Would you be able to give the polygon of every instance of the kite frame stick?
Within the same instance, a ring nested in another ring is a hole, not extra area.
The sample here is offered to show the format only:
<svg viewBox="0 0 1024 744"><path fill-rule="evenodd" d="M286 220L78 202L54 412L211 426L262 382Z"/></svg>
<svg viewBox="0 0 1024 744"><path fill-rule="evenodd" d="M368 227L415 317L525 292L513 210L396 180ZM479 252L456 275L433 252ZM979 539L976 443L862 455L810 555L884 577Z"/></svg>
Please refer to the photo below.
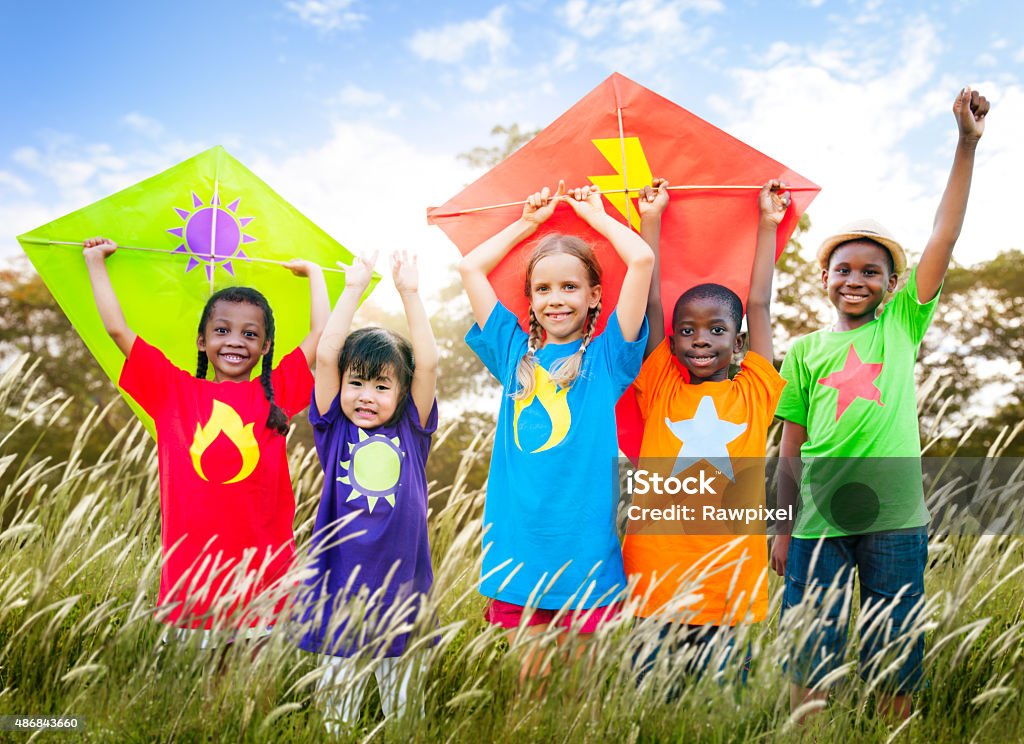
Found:
<svg viewBox="0 0 1024 744"><path fill-rule="evenodd" d="M617 111L620 147L620 153L622 169L624 191L627 195L626 201L626 211L625 213L627 226L632 227L631 209L632 207L632 199L628 197L629 187L628 168L625 147L625 142L622 118L622 112L621 107L617 107Z"/></svg>
<svg viewBox="0 0 1024 744"><path fill-rule="evenodd" d="M210 258L212 262L216 265L214 254L187 254L171 250L137 246L118 245L116 249L156 253L171 255L189 256L202 259ZM23 242L38 245L49 245L83 247L83 242L62 241L34 238L22 238ZM242 259L235 258L231 260L247 261L285 266L288 262L251 256L247 256ZM320 266L321 270L338 273L344 273L344 269Z"/></svg>
<svg viewBox="0 0 1024 744"><path fill-rule="evenodd" d="M209 256L210 261L207 270L210 294L214 294L214 278L216 270L216 234L220 203L219 196L219 178L220 152L218 152L215 164L212 205L215 207L214 217L211 221L210 242L211 252Z"/></svg>
<svg viewBox="0 0 1024 744"><path fill-rule="evenodd" d="M667 187L667 190L689 191L740 190L750 190L759 191L764 185L672 185ZM456 211L429 215L431 219L445 218L509 207L526 205L527 200L517 201L485 206L468 208ZM601 194L616 194L627 193L638 196L640 188L626 189L602 190ZM815 191L820 187L814 186L796 186L785 189L792 192Z"/></svg>

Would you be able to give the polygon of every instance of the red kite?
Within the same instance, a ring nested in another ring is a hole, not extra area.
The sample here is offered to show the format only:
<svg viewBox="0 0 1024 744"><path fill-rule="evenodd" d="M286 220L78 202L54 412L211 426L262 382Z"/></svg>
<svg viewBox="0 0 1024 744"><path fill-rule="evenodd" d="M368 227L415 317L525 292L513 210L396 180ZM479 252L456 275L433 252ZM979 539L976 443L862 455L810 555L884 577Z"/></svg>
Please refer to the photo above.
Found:
<svg viewBox="0 0 1024 744"><path fill-rule="evenodd" d="M745 300L748 290L759 216L757 191L769 178L780 178L792 190L792 206L777 231L777 256L781 254L801 215L820 189L804 177L626 77L616 72L520 149L440 207L428 209L428 222L439 225L464 255L517 218L522 200L545 185L553 188L561 178L571 187L595 183L605 194L607 212L639 230L636 194L655 177L666 177L673 186L672 201L663 216L661 278L665 311L670 314L676 298L689 287L710 281L728 286ZM527 242L531 245L550 231L577 234L593 245L603 269L604 308L615 306L625 267L611 246L563 205ZM528 305L523 289L528 249L518 245L489 276L500 301L525 320ZM632 390L628 390L617 406L620 449L633 460L638 455L642 424ZM598 324L603 329L607 311Z"/></svg>

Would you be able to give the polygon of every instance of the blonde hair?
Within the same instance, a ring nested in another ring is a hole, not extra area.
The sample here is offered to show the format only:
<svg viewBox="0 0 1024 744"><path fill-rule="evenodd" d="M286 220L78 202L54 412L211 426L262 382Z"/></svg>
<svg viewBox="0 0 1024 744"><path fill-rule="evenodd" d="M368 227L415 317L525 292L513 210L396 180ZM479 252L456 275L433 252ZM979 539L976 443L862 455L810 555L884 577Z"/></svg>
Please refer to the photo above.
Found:
<svg viewBox="0 0 1024 744"><path fill-rule="evenodd" d="M532 274L536 264L544 257L559 254L566 254L575 257L583 263L590 286L601 286L601 268L590 246L579 237L560 234L549 234L537 244L528 263L525 280L525 295L530 298ZM549 374L552 381L562 388L569 388L580 374L584 354L593 337L601 307L600 300L597 305L589 310L580 347L574 354L556 361ZM543 343L543 329L531 306L529 310L529 337L527 351L519 361L516 372L519 388L512 397L517 400L527 399L534 394L536 353Z"/></svg>

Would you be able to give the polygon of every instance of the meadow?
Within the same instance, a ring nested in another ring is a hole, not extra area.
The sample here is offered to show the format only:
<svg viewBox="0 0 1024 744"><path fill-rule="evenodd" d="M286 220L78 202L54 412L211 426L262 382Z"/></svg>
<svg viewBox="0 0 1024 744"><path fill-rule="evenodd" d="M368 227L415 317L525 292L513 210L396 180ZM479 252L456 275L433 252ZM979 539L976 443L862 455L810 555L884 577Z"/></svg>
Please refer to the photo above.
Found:
<svg viewBox="0 0 1024 744"><path fill-rule="evenodd" d="M857 677L853 648L838 673L830 705L802 727L791 720L781 662L788 647L816 619L805 615L779 629L780 583L772 576L769 621L743 630L740 643L751 643L752 667L746 684L736 684L736 661L726 662L720 672L694 679L664 656L638 687L631 660L638 643L651 643L653 627L620 624L596 635L578 663L568 663L574 640L560 649L550 635L540 639L554 669L543 685L518 690L517 638L509 641L482 621L484 601L477 592L483 491L468 486L466 475L490 445L485 431L463 453L451 485L432 491L431 538L435 564L435 590L429 610L437 620L437 643L425 635L410 654L414 703L400 716L385 721L371 692L358 725L337 737L340 741L520 742L524 741L707 742L802 741L1008 742L1024 739L1024 545L1020 536L933 536L927 580L928 601L920 621L927 635L926 682L911 719L901 726L874 714L875 680ZM93 741L176 741L327 741L317 688L320 673L312 656L296 649L285 630L273 632L258 654L243 642L202 649L196 641L163 643L163 625L154 619L160 555L159 495L154 442L138 424L120 430L94 463L80 456L105 412L97 410L83 422L66 459L36 459L33 448L11 451L14 431L33 426L45 438L48 424L65 414L59 399L40 399L28 358L21 358L0 377L0 408L9 424L0 441L0 715L82 716L85 730L58 736ZM314 452L292 440L290 459L297 504L296 534L300 553L307 547L323 478ZM28 733L0 732L2 739L25 741ZM441 431L434 448L451 446ZM678 688L679 696L667 703L665 691ZM942 400L932 387L932 403Z"/></svg>

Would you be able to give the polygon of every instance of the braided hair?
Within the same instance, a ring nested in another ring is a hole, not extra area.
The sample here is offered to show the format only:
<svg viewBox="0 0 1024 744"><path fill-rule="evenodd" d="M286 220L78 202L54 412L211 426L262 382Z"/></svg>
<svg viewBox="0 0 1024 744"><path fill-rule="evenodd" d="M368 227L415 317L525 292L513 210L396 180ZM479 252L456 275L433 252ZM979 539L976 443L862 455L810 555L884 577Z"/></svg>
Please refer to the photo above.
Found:
<svg viewBox="0 0 1024 744"><path fill-rule="evenodd" d="M198 327L198 336L205 336L206 327L214 307L218 301L250 304L262 310L264 318L264 324L269 346L267 353L263 355L259 379L270 408L265 426L283 435L288 432L288 418L284 411L275 403L271 377L273 366L275 327L272 311L265 297L256 289L245 287L228 287L217 292L209 297L203 310ZM209 361L205 351L199 350L197 360L196 378L206 379Z"/></svg>
<svg viewBox="0 0 1024 744"><path fill-rule="evenodd" d="M589 244L575 236L560 234L548 234L537 244L528 263L525 280L525 295L531 297L532 274L536 265L543 257L559 254L567 254L575 257L583 264L591 287L601 285L601 268ZM589 310L581 345L575 353L554 363L549 376L559 387L566 388L572 385L581 372L583 356L593 337L601 308L601 301ZM516 373L519 388L512 397L517 400L527 399L534 393L536 352L543 344L544 331L531 306L529 313L530 330L527 350L519 362Z"/></svg>

